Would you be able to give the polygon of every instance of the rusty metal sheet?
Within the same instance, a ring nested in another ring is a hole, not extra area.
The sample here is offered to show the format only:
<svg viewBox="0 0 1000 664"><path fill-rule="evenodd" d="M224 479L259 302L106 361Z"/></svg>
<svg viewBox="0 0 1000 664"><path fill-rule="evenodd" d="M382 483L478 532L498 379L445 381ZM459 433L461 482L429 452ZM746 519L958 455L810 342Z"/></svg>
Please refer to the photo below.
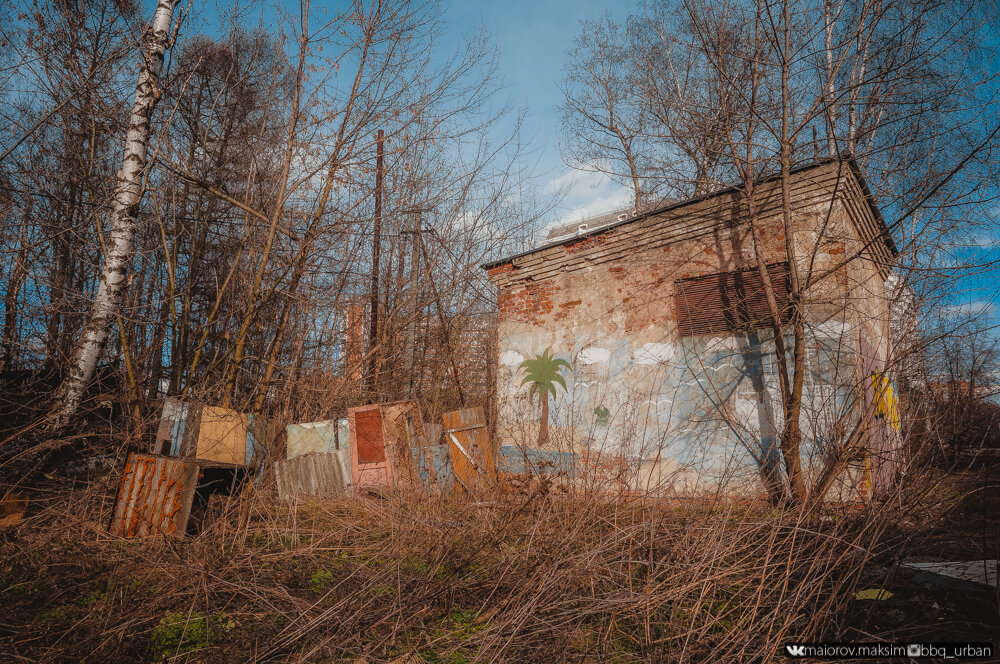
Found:
<svg viewBox="0 0 1000 664"><path fill-rule="evenodd" d="M334 453L310 453L289 459L279 460L274 464L278 495L281 500L289 501L301 496L328 498L344 495L349 486L338 455Z"/></svg>
<svg viewBox="0 0 1000 664"><path fill-rule="evenodd" d="M443 415L444 432L450 448L451 464L457 490L468 492L486 486L496 485L496 474L494 453L488 434L484 412L480 406L450 412Z"/></svg>
<svg viewBox="0 0 1000 664"><path fill-rule="evenodd" d="M382 415L378 405L351 408L348 411L352 465L352 481L356 490L369 487L378 488L387 488L392 486L392 469L385 452L385 445L382 427Z"/></svg>
<svg viewBox="0 0 1000 664"><path fill-rule="evenodd" d="M198 463L157 455L133 453L128 457L121 481L109 530L114 535L129 538L159 535L174 537L184 537L198 480L199 468Z"/></svg>

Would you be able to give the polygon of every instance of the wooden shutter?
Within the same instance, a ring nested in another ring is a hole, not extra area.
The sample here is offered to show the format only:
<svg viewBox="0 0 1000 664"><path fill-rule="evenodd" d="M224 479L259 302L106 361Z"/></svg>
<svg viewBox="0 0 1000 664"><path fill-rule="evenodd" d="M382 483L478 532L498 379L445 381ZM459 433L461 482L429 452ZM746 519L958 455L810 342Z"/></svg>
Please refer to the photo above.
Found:
<svg viewBox="0 0 1000 664"><path fill-rule="evenodd" d="M770 326L770 313L763 283L757 268L752 268L679 280L675 284L675 295L679 333L680 337L705 334L713 334L766 327ZM767 266L782 322L790 322L792 312L788 296L788 263L775 263Z"/></svg>

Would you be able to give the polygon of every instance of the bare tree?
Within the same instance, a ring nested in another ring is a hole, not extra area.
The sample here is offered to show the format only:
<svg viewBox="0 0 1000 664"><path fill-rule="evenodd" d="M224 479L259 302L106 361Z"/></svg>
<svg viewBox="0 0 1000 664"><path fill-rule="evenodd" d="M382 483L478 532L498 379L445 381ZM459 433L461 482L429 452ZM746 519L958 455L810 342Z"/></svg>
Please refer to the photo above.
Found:
<svg viewBox="0 0 1000 664"><path fill-rule="evenodd" d="M992 75L967 68L968 58L982 57L987 14L978 7L874 0L862 3L799 0L717 3L657 2L643 14L629 18L635 45L615 66L616 80L642 80L639 88L617 89L590 75L595 65L585 58L571 66L570 79L585 90L569 89L567 126L576 138L572 155L603 153L609 163L621 155L620 144L608 145L606 127L594 125L588 116L627 104L646 119L627 143L635 153L658 154L685 155L679 172L650 160L634 162L657 173L636 172L635 182L667 177L666 190L704 193L723 177L740 183L754 261L763 282L771 314L770 329L781 401L780 442L788 495L798 505L824 493L829 477L855 454L862 440L857 432L829 431L821 480L809 487L803 468L803 393L810 342L806 315L830 280L872 252L868 243L851 251L836 269L817 266L826 232L808 238L800 232L790 184L792 170L817 158L822 135L828 156L855 155L880 199L899 253L890 267L907 283L920 281L923 296L941 294L942 279L983 269L975 257L941 272L934 252L946 239L984 222L978 212L997 192L979 185L995 160L997 117L991 110ZM791 317L783 320L764 261L770 247L755 192L758 182L771 175L779 176L782 253L789 266L788 283ZM599 43L615 40L618 27L604 28ZM599 52L600 72L617 60ZM584 25L581 39L592 39L593 28Z"/></svg>
<svg viewBox="0 0 1000 664"><path fill-rule="evenodd" d="M105 254L98 290L86 324L69 363L69 371L55 397L53 427L63 427L76 412L85 389L92 376L105 347L109 332L114 323L128 279L129 264L133 257L133 241L136 223L135 215L141 202L152 114L162 93L158 81L171 34L173 15L178 0L158 0L152 22L144 40L143 57L127 134L122 165L118 173L109 221L110 235Z"/></svg>
<svg viewBox="0 0 1000 664"><path fill-rule="evenodd" d="M634 208L639 209L651 186L645 181L650 171L644 167L642 151L646 110L635 92L635 78L637 74L630 66L631 60L627 35L606 15L596 22L583 22L581 32L569 54L573 64L568 70L564 87L565 100L562 107L564 133L571 164L579 168L594 169L626 183L632 189Z"/></svg>

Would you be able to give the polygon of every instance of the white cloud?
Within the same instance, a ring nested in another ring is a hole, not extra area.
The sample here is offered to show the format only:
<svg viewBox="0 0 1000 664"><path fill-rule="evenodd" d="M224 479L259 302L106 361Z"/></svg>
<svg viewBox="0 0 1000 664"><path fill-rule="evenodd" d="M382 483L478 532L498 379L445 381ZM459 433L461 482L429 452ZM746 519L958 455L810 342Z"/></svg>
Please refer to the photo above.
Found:
<svg viewBox="0 0 1000 664"><path fill-rule="evenodd" d="M632 193L601 173L573 168L568 168L561 174L549 180L545 187L546 192L555 194L561 192L565 194L560 207L556 212L558 217L557 223L563 223L585 219L629 207L633 201Z"/></svg>
<svg viewBox="0 0 1000 664"><path fill-rule="evenodd" d="M466 210L458 213L451 221L451 226L457 230L469 230L475 228L481 223L482 217L482 210Z"/></svg>
<svg viewBox="0 0 1000 664"><path fill-rule="evenodd" d="M988 317L997 314L997 304L989 300L982 299L969 302L950 305L944 305L937 308L940 316L944 318Z"/></svg>

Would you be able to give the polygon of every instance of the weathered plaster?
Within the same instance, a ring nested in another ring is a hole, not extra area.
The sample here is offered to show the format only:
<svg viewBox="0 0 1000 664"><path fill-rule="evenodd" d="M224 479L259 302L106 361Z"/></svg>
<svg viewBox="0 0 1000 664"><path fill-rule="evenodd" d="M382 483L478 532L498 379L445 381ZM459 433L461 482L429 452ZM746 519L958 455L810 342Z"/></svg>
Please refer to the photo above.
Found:
<svg viewBox="0 0 1000 664"><path fill-rule="evenodd" d="M565 377L567 388L549 400L549 455L605 455L624 460L627 488L694 493L741 490L760 492L760 466L779 466L778 434L782 426L782 407L771 331L678 337L673 284L678 279L752 266L753 254L747 226L725 225L662 245L652 241L623 243L612 253L599 253L616 242L615 234L638 232L623 226L598 237L575 241L524 259L522 268L512 264L490 270L499 291L498 435L502 445L535 449L540 417L538 402L529 399L517 365L547 349L574 367ZM825 447L850 422L858 402L857 335L863 330L884 353L887 318L881 274L867 259L843 265L845 253L860 244L845 205L827 200L797 207L794 218L796 261L802 273L833 271L806 293L806 377L803 395L803 462L808 474L819 473ZM780 217L773 211L760 220L768 262L784 260L784 237ZM719 201L698 203L689 218L716 214Z"/></svg>

